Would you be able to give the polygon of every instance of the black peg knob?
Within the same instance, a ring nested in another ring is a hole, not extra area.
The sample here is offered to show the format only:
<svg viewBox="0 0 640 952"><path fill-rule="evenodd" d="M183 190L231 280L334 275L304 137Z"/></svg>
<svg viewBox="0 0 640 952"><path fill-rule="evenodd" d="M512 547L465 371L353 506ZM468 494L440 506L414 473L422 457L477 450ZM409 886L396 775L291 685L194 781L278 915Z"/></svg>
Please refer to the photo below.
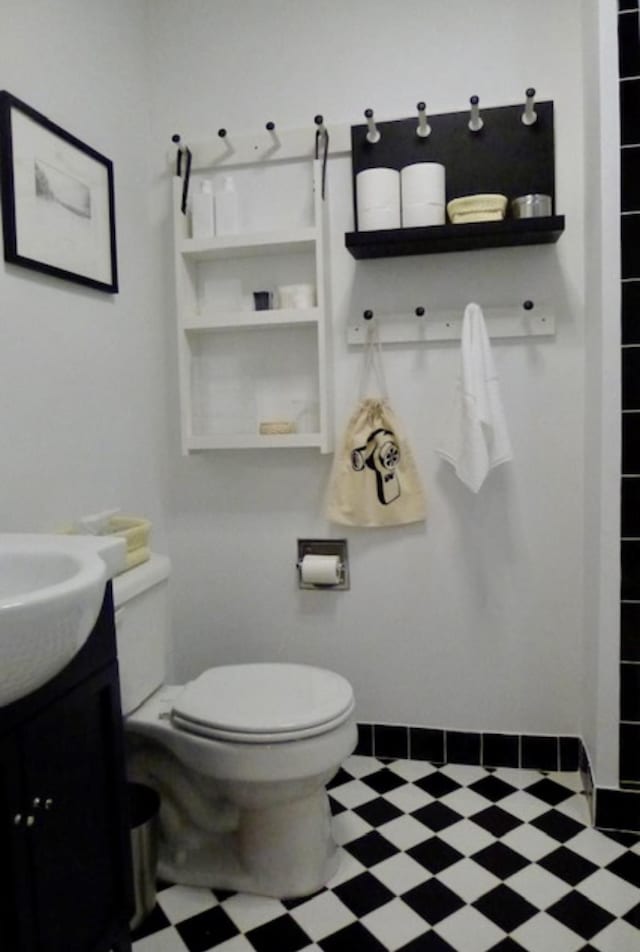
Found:
<svg viewBox="0 0 640 952"><path fill-rule="evenodd" d="M479 102L479 97L476 95L474 95L470 97L470 104L473 105L477 105Z"/></svg>
<svg viewBox="0 0 640 952"><path fill-rule="evenodd" d="M367 108L364 113L365 118L369 119L373 117L373 109L369 108Z"/></svg>
<svg viewBox="0 0 640 952"><path fill-rule="evenodd" d="M314 120L315 124L319 126L323 124L323 117L320 113L314 117Z"/></svg>
<svg viewBox="0 0 640 952"><path fill-rule="evenodd" d="M417 103L417 107L416 107L419 112L424 112L426 109L426 103L422 101L421 101Z"/></svg>
<svg viewBox="0 0 640 952"><path fill-rule="evenodd" d="M534 307L534 302L530 300L525 300L523 303L523 308L527 311L531 311Z"/></svg>
<svg viewBox="0 0 640 952"><path fill-rule="evenodd" d="M415 312L416 316L420 317L424 316L425 312L425 308L421 306L417 307L416 306Z"/></svg>
<svg viewBox="0 0 640 952"><path fill-rule="evenodd" d="M526 97L531 98L536 95L535 94L536 90L531 87L526 89Z"/></svg>
<svg viewBox="0 0 640 952"><path fill-rule="evenodd" d="M223 139L227 136L227 130L223 128L222 128L218 130L218 136Z"/></svg>
<svg viewBox="0 0 640 952"><path fill-rule="evenodd" d="M176 133L172 135L171 140L172 142L178 144L181 140L181 139L180 135Z"/></svg>
<svg viewBox="0 0 640 952"><path fill-rule="evenodd" d="M266 123L266 130L269 131L273 131L275 128L275 123L272 121L270 121Z"/></svg>
<svg viewBox="0 0 640 952"><path fill-rule="evenodd" d="M373 311L371 310L364 310L363 315L364 319L368 321L372 319L373 317Z"/></svg>

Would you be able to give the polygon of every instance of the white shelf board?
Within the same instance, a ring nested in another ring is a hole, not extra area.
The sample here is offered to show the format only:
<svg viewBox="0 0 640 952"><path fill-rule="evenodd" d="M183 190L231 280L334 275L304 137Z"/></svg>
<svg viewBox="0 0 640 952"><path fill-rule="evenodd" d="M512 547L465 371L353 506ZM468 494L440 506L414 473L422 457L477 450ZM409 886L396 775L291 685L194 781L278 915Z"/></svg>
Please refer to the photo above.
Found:
<svg viewBox="0 0 640 952"><path fill-rule="evenodd" d="M278 254L302 252L313 247L318 237L318 232L315 227L309 226L262 233L240 234L207 239L185 239L180 243L179 250L185 256L197 261L251 256L259 254Z"/></svg>
<svg viewBox="0 0 640 952"><path fill-rule="evenodd" d="M214 314L190 316L182 325L185 331L192 332L225 331L279 327L285 328L301 325L317 324L320 316L319 307L304 309L272 309L261 311L221 311Z"/></svg>
<svg viewBox="0 0 640 952"><path fill-rule="evenodd" d="M349 344L364 345L374 320L377 324L378 338L381 344L424 343L441 341L460 340L464 310L454 311L430 311L426 309L424 316L390 315L375 316L372 320L361 319L347 327L347 340ZM536 304L530 311L522 307L498 308L482 309L490 339L551 336L555 335L555 317L550 307Z"/></svg>
<svg viewBox="0 0 640 952"><path fill-rule="evenodd" d="M321 433L299 433L275 435L265 435L246 433L238 433L236 434L214 434L190 436L186 442L186 448L188 452L213 449L292 448L305 447L318 448L322 446Z"/></svg>

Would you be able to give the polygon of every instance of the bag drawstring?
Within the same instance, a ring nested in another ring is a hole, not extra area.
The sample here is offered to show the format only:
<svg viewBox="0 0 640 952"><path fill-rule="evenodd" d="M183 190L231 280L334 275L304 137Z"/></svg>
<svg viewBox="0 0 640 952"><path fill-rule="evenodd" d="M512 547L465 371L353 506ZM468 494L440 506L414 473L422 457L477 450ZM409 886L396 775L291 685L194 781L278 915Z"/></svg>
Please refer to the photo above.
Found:
<svg viewBox="0 0 640 952"><path fill-rule="evenodd" d="M374 322L367 329L367 338L365 344L362 371L360 380L359 395L360 399L364 399L370 376L373 376L382 400L388 400L388 391L384 371L384 366L382 358L382 351L377 326Z"/></svg>

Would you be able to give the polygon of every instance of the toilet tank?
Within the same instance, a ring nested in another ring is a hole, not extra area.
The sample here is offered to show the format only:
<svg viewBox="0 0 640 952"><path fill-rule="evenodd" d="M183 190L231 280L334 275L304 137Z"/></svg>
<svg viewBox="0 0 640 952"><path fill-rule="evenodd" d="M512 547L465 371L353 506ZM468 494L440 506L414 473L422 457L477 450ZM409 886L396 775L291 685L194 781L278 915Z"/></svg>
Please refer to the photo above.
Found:
<svg viewBox="0 0 640 952"><path fill-rule="evenodd" d="M170 561L165 555L152 554L148 561L114 578L113 585L117 645L123 715L129 714L165 682L168 656L170 650L169 631L168 581L170 573Z"/></svg>

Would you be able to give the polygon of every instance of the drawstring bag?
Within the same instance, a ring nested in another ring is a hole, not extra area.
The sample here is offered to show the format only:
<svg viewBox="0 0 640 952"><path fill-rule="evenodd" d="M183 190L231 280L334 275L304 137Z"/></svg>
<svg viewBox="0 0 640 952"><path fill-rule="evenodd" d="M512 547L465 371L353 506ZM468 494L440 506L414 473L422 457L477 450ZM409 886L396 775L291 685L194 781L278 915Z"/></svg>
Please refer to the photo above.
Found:
<svg viewBox="0 0 640 952"><path fill-rule="evenodd" d="M426 514L424 494L410 448L400 431L395 417L389 406L379 341L374 329L370 327L366 343L359 401L348 423L340 451L336 454L331 475L328 497L327 514L330 521L347 525L365 527L381 527L399 525L425 520ZM371 373L375 375L380 395L376 397L364 396Z"/></svg>

